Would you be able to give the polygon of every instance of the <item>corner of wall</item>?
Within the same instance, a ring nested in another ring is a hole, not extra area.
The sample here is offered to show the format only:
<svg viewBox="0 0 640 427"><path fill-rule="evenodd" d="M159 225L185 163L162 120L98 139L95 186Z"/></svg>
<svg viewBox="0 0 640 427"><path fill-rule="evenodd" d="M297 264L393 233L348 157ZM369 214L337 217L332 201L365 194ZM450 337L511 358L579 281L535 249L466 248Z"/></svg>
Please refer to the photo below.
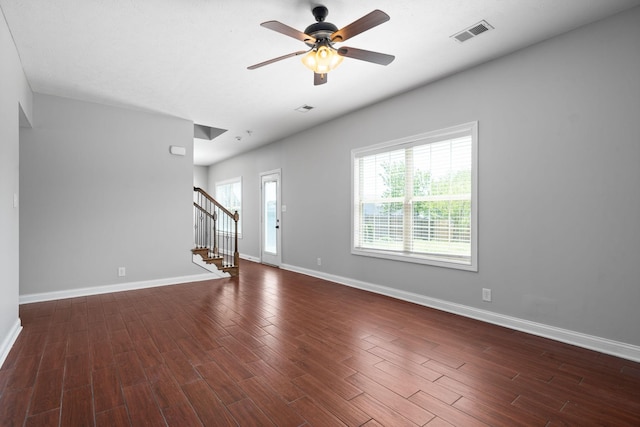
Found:
<svg viewBox="0 0 640 427"><path fill-rule="evenodd" d="M0 345L0 367L2 367L9 354L10 350L17 339L19 335L22 330L22 326L19 317L5 338Z"/></svg>
<svg viewBox="0 0 640 427"><path fill-rule="evenodd" d="M27 80L9 28L4 17L4 12L0 9L0 78L3 90L0 99L0 149L3 153L0 157L0 237L0 299L0 363L3 363L22 328L19 316L19 209L18 205L19 185L19 126L32 124L32 110L33 94Z"/></svg>

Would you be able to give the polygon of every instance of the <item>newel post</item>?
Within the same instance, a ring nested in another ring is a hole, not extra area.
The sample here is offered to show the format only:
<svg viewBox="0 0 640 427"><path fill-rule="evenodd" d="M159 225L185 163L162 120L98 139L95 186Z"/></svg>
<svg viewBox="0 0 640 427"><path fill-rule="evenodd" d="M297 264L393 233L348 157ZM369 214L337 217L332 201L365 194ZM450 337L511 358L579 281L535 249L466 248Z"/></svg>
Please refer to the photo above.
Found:
<svg viewBox="0 0 640 427"><path fill-rule="evenodd" d="M237 211L235 211L233 216L235 224L234 243L234 264L237 268L239 266L239 262L238 241L238 227L239 215Z"/></svg>

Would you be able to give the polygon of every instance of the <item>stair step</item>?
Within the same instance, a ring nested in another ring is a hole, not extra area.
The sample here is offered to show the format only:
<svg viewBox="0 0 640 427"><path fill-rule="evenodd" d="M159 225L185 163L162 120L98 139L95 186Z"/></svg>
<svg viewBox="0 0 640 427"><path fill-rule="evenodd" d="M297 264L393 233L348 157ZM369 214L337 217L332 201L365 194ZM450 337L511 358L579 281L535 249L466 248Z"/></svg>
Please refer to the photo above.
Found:
<svg viewBox="0 0 640 427"><path fill-rule="evenodd" d="M194 255L199 255L206 264L214 264L218 270L228 273L232 276L237 276L239 273L239 266L223 266L224 258L221 256L216 256L210 257L210 252L208 248L195 248L191 250Z"/></svg>
<svg viewBox="0 0 640 427"><path fill-rule="evenodd" d="M232 276L238 276L239 274L239 267L237 266L228 266L230 267L225 267L221 268L222 271L228 273Z"/></svg>
<svg viewBox="0 0 640 427"><path fill-rule="evenodd" d="M214 264L219 268L221 267L223 262L223 258L221 257L213 257L205 258L203 257L204 262L208 264Z"/></svg>
<svg viewBox="0 0 640 427"><path fill-rule="evenodd" d="M208 255L208 248L194 248L196 249L192 249L192 253L198 255L199 255L204 258Z"/></svg>

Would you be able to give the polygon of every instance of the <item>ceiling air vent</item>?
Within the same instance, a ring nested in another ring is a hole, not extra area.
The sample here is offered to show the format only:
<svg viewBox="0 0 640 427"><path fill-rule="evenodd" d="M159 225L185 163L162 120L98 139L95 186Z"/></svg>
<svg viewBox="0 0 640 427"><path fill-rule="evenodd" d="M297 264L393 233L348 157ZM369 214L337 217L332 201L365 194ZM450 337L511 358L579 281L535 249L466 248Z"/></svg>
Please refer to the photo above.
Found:
<svg viewBox="0 0 640 427"><path fill-rule="evenodd" d="M307 105L303 105L299 107L294 110L300 112L304 113L308 112L314 108L314 107Z"/></svg>
<svg viewBox="0 0 640 427"><path fill-rule="evenodd" d="M483 33L493 29L493 27L484 20L470 27L451 36L451 38L455 39L457 42L461 43L466 41Z"/></svg>

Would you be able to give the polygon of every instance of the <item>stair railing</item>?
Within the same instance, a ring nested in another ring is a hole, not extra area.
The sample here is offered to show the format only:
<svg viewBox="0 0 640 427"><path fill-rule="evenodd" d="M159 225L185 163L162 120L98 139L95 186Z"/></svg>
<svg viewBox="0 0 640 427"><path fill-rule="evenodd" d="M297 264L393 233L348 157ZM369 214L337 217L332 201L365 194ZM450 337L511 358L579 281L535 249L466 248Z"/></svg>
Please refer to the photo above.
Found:
<svg viewBox="0 0 640 427"><path fill-rule="evenodd" d="M237 211L232 213L213 198L201 188L194 187L194 253L199 253L207 263L215 263L219 269L234 275L238 275L239 263L238 240L238 227L239 215Z"/></svg>

